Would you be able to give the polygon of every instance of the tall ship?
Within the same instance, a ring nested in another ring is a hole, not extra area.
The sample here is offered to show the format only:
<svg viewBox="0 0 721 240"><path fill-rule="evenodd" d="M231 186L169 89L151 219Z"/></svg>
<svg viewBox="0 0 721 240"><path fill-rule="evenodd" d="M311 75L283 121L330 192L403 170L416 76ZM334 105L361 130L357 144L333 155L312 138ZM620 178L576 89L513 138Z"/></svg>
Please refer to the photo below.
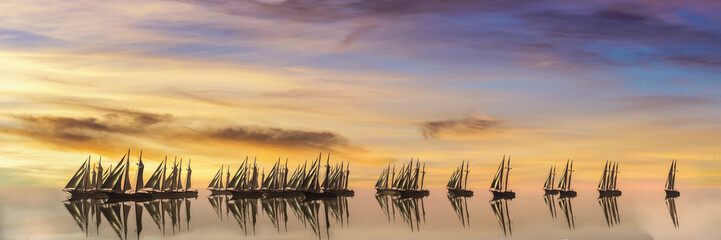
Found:
<svg viewBox="0 0 721 240"><path fill-rule="evenodd" d="M665 187L666 197L669 198L681 196L679 191L675 189L675 180L676 176L677 168L676 169L677 161L673 160L669 171Z"/></svg>
<svg viewBox="0 0 721 240"><path fill-rule="evenodd" d="M392 189L391 184L395 183L394 182L395 176L395 164L392 168L388 164L387 168L382 171L376 183L375 187L377 194L386 195L397 195L401 193L396 190Z"/></svg>
<svg viewBox="0 0 721 240"><path fill-rule="evenodd" d="M473 196L473 191L467 188L468 175L469 171L469 162L462 162L462 164L452 173L451 177L448 182L446 187L449 195L458 196L463 196L468 197Z"/></svg>
<svg viewBox="0 0 721 240"><path fill-rule="evenodd" d="M280 158L279 158L272 168L267 176L263 176L263 180L261 186L261 190L263 194L266 198L281 197L290 197L303 196L303 193L289 187L288 175L287 158L284 165L282 164ZM299 169L297 168L294 174L291 179L292 181L296 181L298 174Z"/></svg>
<svg viewBox="0 0 721 240"><path fill-rule="evenodd" d="M618 162L609 162L607 161L601 178L597 189L600 197L615 196L621 196L622 192L617 189L618 167Z"/></svg>
<svg viewBox="0 0 721 240"><path fill-rule="evenodd" d="M225 188L223 182L223 174L224 166L221 165L221 167L215 175L214 177L209 184L207 188L209 190L210 190L212 195L228 195L232 194L226 189Z"/></svg>
<svg viewBox="0 0 721 240"><path fill-rule="evenodd" d="M328 154L328 158L326 164L326 168L324 181L321 185L325 192L329 192L337 194L339 196L354 196L354 190L348 188L350 170L349 172L349 161L344 167L344 162L341 162L339 166L336 162L335 166L331 167L329 161L330 154Z"/></svg>
<svg viewBox="0 0 721 240"><path fill-rule="evenodd" d="M493 179L489 191L493 192L493 199L510 199L515 198L516 194L512 191L508 189L508 182L510 170L510 155L507 162L504 155L502 162L499 166L497 171Z"/></svg>
<svg viewBox="0 0 721 240"><path fill-rule="evenodd" d="M559 190L555 188L555 180L556 170L555 166L551 166L549 173L543 187L545 194L543 195L554 195L559 193Z"/></svg>
<svg viewBox="0 0 721 240"><path fill-rule="evenodd" d="M252 164L248 161L247 155L246 158L233 176L233 177L226 185L225 192L232 194L233 198L258 198L263 197L263 192L262 192L258 183L259 174L255 158Z"/></svg>
<svg viewBox="0 0 721 240"><path fill-rule="evenodd" d="M188 163L186 171L185 187L183 187L182 180L182 157L179 163L175 160L174 160L170 174L166 175L167 171L167 155L164 160L159 165L143 187L155 198L166 198L189 197L197 197L198 191L190 189L191 185L191 180L192 170L190 166L191 159ZM139 175L138 180L139 186L142 186L142 175ZM142 160L139 164L139 173L142 173Z"/></svg>
<svg viewBox="0 0 721 240"><path fill-rule="evenodd" d="M412 158L408 165L403 166L398 174L398 178L395 179L392 187L399 192L401 197L423 197L429 195L429 191L424 188L425 166L425 162L422 167L418 158L414 165Z"/></svg>
<svg viewBox="0 0 721 240"><path fill-rule="evenodd" d="M306 199L316 199L320 198L333 197L337 196L336 192L325 191L326 189L325 187L321 187L320 174L321 170L320 168L322 155L319 156L311 165L301 185L298 189L301 192L305 195ZM328 166L326 169L326 175L328 175Z"/></svg>
<svg viewBox="0 0 721 240"><path fill-rule="evenodd" d="M71 178L62 190L71 194L71 199L100 198L107 198L107 195L100 192L100 185L108 175L103 176L103 170L101 165L101 160L99 160L97 170L91 167L91 161L90 156L84 162Z"/></svg>
<svg viewBox="0 0 721 240"><path fill-rule="evenodd" d="M569 160L567 160L567 163L565 169L564 167L564 172L559 182L558 189L559 189L559 193L561 198L568 197L573 197L577 196L577 192L571 188L571 181L573 173L573 162L574 161L570 160L570 166L569 164Z"/></svg>
<svg viewBox="0 0 721 240"><path fill-rule="evenodd" d="M121 160L109 174L109 175L102 184L100 188L100 192L108 196L111 201L118 200L140 200L149 199L153 196L148 192L142 190L142 169L139 169L137 178L141 181L137 181L135 190L133 191L131 182L129 168L130 170L130 149ZM142 161L142 150L141 153L141 157L138 161Z"/></svg>

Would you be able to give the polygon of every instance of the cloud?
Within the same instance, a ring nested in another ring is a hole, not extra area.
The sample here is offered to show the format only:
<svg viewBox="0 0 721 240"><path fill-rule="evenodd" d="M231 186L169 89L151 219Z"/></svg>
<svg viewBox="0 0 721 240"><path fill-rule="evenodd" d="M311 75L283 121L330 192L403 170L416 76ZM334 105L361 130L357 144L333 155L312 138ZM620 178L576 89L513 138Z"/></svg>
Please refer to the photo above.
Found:
<svg viewBox="0 0 721 240"><path fill-rule="evenodd" d="M470 118L454 119L435 121L428 121L421 124L422 128L422 135L426 138L436 138L434 139L452 137L486 137L493 133L503 129L499 120L482 119L469 117Z"/></svg>
<svg viewBox="0 0 721 240"><path fill-rule="evenodd" d="M78 150L120 149L130 145L136 145L138 139L169 145L186 143L207 144L207 141L238 146L248 145L296 149L311 148L315 151L320 150L362 150L362 148L352 146L347 138L336 133L328 131L318 131L291 129L273 127L232 124L225 127L218 127L211 124L204 124L190 128L182 124L190 119L181 120L174 116L167 114L159 114L121 109L95 107L105 113L98 117L77 117L55 116L11 115L11 119L15 120L17 126L0 128L1 133L29 138L37 142L48 144L58 147L67 147Z"/></svg>
<svg viewBox="0 0 721 240"><path fill-rule="evenodd" d="M348 142L346 138L335 133L324 131L310 131L274 128L254 126L238 126L214 130L204 133L206 137L224 141L239 142L289 147L301 147L322 148L324 149L341 146L347 146Z"/></svg>

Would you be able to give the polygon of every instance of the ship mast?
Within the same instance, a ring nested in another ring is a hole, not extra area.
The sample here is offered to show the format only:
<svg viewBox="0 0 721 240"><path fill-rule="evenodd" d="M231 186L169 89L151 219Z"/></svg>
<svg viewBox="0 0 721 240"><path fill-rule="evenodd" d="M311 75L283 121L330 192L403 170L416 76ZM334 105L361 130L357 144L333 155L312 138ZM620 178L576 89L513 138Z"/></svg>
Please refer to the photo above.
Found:
<svg viewBox="0 0 721 240"><path fill-rule="evenodd" d="M508 160L506 176L506 179L504 183L505 183L504 190L507 191L508 189L507 187L508 183L508 179L511 167L510 169L510 163L511 157L509 156Z"/></svg>
<svg viewBox="0 0 721 240"><path fill-rule="evenodd" d="M138 165L138 170L136 180L136 186L135 191L136 193L141 189L143 188L143 174L144 166L142 162L142 151L141 149L140 153Z"/></svg>

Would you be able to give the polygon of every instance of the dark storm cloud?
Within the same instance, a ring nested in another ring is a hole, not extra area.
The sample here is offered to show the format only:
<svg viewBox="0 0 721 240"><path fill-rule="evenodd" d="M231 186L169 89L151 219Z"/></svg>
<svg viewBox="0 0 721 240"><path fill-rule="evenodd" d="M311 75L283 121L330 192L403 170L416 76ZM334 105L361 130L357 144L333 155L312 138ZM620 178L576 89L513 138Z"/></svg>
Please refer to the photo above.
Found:
<svg viewBox="0 0 721 240"><path fill-rule="evenodd" d="M422 133L425 138L442 138L446 136L487 136L494 132L503 128L501 125L500 121L494 120L489 120L474 118L464 118L460 119L453 119L437 121L428 121L421 124L422 128Z"/></svg>

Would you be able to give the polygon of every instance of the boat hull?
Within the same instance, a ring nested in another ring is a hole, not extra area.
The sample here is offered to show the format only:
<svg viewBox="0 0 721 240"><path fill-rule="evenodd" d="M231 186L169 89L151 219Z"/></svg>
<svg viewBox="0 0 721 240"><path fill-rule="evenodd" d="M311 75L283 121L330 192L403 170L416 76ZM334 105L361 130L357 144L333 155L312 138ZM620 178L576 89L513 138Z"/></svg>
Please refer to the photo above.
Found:
<svg viewBox="0 0 721 240"><path fill-rule="evenodd" d="M265 198L291 198L305 196L302 192L294 190L261 190L261 196Z"/></svg>
<svg viewBox="0 0 721 240"><path fill-rule="evenodd" d="M559 195L561 198L570 197L575 197L577 196L577 192L573 190L563 191L565 190L561 190L559 191Z"/></svg>
<svg viewBox="0 0 721 240"><path fill-rule="evenodd" d="M103 191L102 193L108 196L108 202L123 201L144 201L151 200L153 196L152 195L151 193L145 192L123 192L107 191Z"/></svg>
<svg viewBox="0 0 721 240"><path fill-rule="evenodd" d="M305 191L301 191L305 197L305 200L310 200L335 197L339 196L336 194L338 193L330 192L323 192Z"/></svg>
<svg viewBox="0 0 721 240"><path fill-rule="evenodd" d="M85 190L68 190L70 191L65 191L71 194L70 200L78 199L102 199L107 198L109 197L105 194L99 191L95 190L83 191Z"/></svg>
<svg viewBox="0 0 721 240"><path fill-rule="evenodd" d="M473 196L473 191L469 190L460 189L448 188L448 194L454 196L470 197Z"/></svg>
<svg viewBox="0 0 721 240"><path fill-rule="evenodd" d="M331 190L326 190L326 192L333 192L337 194L339 196L345 196L350 197L354 196L354 190L348 189L333 189Z"/></svg>
<svg viewBox="0 0 721 240"><path fill-rule="evenodd" d="M209 189L211 192L211 196L216 195L231 195L232 193L230 191L226 190L213 189Z"/></svg>
<svg viewBox="0 0 721 240"><path fill-rule="evenodd" d="M155 192L151 192L152 197L155 198L191 198L199 196L197 190L188 190L186 191L169 191Z"/></svg>
<svg viewBox="0 0 721 240"><path fill-rule="evenodd" d="M501 199L512 199L516 197L516 196L515 192L509 191L501 191L491 190L493 197L494 200Z"/></svg>
<svg viewBox="0 0 721 240"><path fill-rule="evenodd" d="M400 192L398 190L388 189L375 189L377 190L377 194L382 195L400 195Z"/></svg>
<svg viewBox="0 0 721 240"><path fill-rule="evenodd" d="M399 191L401 198L409 198L422 197L429 196L429 191L427 190L399 190Z"/></svg>
<svg viewBox="0 0 721 240"><path fill-rule="evenodd" d="M553 189L544 189L545 195L552 195L559 194L559 190Z"/></svg>
<svg viewBox="0 0 721 240"><path fill-rule="evenodd" d="M680 192L676 190L672 190L666 189L665 192L666 192L666 196L667 198L670 197L676 197L680 196Z"/></svg>
<svg viewBox="0 0 721 240"><path fill-rule="evenodd" d="M617 196L621 196L622 194L623 193L619 190L600 190L599 188L599 197L606 197Z"/></svg>

